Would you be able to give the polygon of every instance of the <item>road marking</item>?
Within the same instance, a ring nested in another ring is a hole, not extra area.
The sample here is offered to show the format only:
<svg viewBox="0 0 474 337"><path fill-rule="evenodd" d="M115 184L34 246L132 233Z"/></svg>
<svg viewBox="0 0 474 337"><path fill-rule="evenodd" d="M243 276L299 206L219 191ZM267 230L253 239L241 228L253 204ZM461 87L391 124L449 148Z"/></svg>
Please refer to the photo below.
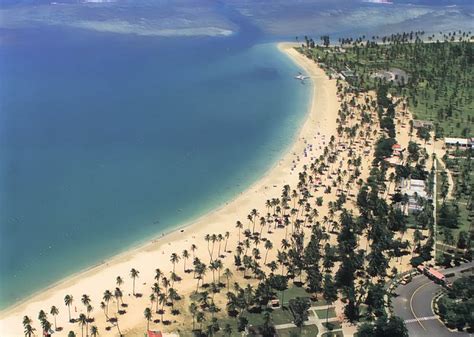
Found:
<svg viewBox="0 0 474 337"><path fill-rule="evenodd" d="M413 308L413 299L416 293L423 287L431 283L432 282L427 282L418 287L413 293L410 299L410 307L412 314L415 318L415 319L426 332L426 329L416 315Z"/></svg>
<svg viewBox="0 0 474 337"><path fill-rule="evenodd" d="M410 319L403 321L406 323L411 323L420 321L424 321L438 319L438 317L436 316L428 316L424 317L412 319Z"/></svg>

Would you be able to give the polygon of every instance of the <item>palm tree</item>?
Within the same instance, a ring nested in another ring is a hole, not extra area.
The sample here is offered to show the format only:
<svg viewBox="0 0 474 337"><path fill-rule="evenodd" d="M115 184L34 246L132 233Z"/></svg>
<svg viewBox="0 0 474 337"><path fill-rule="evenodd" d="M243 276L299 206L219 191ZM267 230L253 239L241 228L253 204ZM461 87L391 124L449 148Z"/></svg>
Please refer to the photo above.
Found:
<svg viewBox="0 0 474 337"><path fill-rule="evenodd" d="M43 311L45 310L40 310L39 314L38 315L38 320L41 321L45 321L47 318L47 316L45 312Z"/></svg>
<svg viewBox="0 0 474 337"><path fill-rule="evenodd" d="M29 317L25 315L22 322L24 327L25 327L30 324L32 323L32 321Z"/></svg>
<svg viewBox="0 0 474 337"><path fill-rule="evenodd" d="M149 324L152 319L152 312L150 308L146 308L144 312L145 319L147 320L147 332L149 329Z"/></svg>
<svg viewBox="0 0 474 337"><path fill-rule="evenodd" d="M198 311L196 315L196 321L200 324L200 328L202 331L202 324L205 320L205 317L204 312L200 311Z"/></svg>
<svg viewBox="0 0 474 337"><path fill-rule="evenodd" d="M106 307L106 316L108 316L108 307L110 299L114 296L113 295L109 290L107 290L104 292L103 299L105 301Z"/></svg>
<svg viewBox="0 0 474 337"><path fill-rule="evenodd" d="M119 276L117 276L116 279L116 284L118 287L122 287L120 286L124 283L123 279Z"/></svg>
<svg viewBox="0 0 474 337"><path fill-rule="evenodd" d="M162 271L158 268L156 269L155 270L155 275L154 280L155 278L156 282L159 282L162 275L163 275Z"/></svg>
<svg viewBox="0 0 474 337"><path fill-rule="evenodd" d="M87 316L86 318L85 314L82 313L79 315L78 322L81 327L81 336L83 337L84 335L84 327L87 323Z"/></svg>
<svg viewBox="0 0 474 337"><path fill-rule="evenodd" d="M52 306L50 310L50 314L53 315L54 319L54 322L55 330L57 330L56 315L60 314L59 313L59 311L57 307L53 306Z"/></svg>
<svg viewBox="0 0 474 337"><path fill-rule="evenodd" d="M108 316L106 312L106 307L108 306L104 303L106 302L101 301L100 303L100 307L103 311L106 318L106 322L108 322L109 321Z"/></svg>
<svg viewBox="0 0 474 337"><path fill-rule="evenodd" d="M224 252L227 253L227 246L228 240L230 236L230 233L227 231L226 230L224 237L225 235L225 241Z"/></svg>
<svg viewBox="0 0 474 337"><path fill-rule="evenodd" d="M186 272L186 262L189 257L189 253L186 249L184 250L183 250L182 254L184 265L184 267L183 267L185 274Z"/></svg>
<svg viewBox="0 0 474 337"><path fill-rule="evenodd" d="M219 241L218 252L218 259L220 256L221 244L224 239L223 235L222 234L218 234L217 239L218 243Z"/></svg>
<svg viewBox="0 0 474 337"><path fill-rule="evenodd" d="M178 255L176 253L172 253L170 258L170 262L172 262L173 266L173 273L175 273L175 267L176 263L178 263L180 259Z"/></svg>
<svg viewBox="0 0 474 337"><path fill-rule="evenodd" d="M266 251L265 255L264 264L266 264L267 257L269 250L273 248L273 245L271 241L269 240L268 239L265 243L265 247Z"/></svg>
<svg viewBox="0 0 474 337"><path fill-rule="evenodd" d="M116 287L115 291L114 292L114 296L116 299L117 308L117 312L121 311L120 310L119 307L120 299L121 299L123 295L121 290L119 289L121 288Z"/></svg>
<svg viewBox="0 0 474 337"><path fill-rule="evenodd" d="M83 294L82 298L81 299L82 304L87 308L87 307L90 303L91 302L90 298L87 294Z"/></svg>
<svg viewBox="0 0 474 337"><path fill-rule="evenodd" d="M99 334L97 326L93 325L93 327L92 325L90 329L91 335L91 337L97 337Z"/></svg>
<svg viewBox="0 0 474 337"><path fill-rule="evenodd" d="M66 295L64 299L64 302L65 304L68 308L69 317L69 321L71 321L70 305L71 306L73 302L73 296L71 295Z"/></svg>
<svg viewBox="0 0 474 337"><path fill-rule="evenodd" d="M161 322L163 322L164 306L166 303L167 297L165 293L160 293L158 299L158 303L161 304L160 314L161 318Z"/></svg>
<svg viewBox="0 0 474 337"><path fill-rule="evenodd" d="M230 285L229 280L233 275L229 268L226 268L224 271L223 276L226 277L227 281L227 287L229 293L230 290Z"/></svg>
<svg viewBox="0 0 474 337"><path fill-rule="evenodd" d="M76 335L73 331L69 331L68 336L69 337L76 337Z"/></svg>
<svg viewBox="0 0 474 337"><path fill-rule="evenodd" d="M198 309L197 305L193 302L192 302L189 307L189 310L193 318L193 327L192 329L194 332L195 328L195 318L198 311Z"/></svg>
<svg viewBox="0 0 474 337"><path fill-rule="evenodd" d="M133 281L133 294L135 297L135 281L139 274L139 271L134 268L132 268L130 272L130 275Z"/></svg>
<svg viewBox="0 0 474 337"><path fill-rule="evenodd" d="M238 238L238 243L242 242L241 241L241 237L240 235L242 227L243 229L243 224L239 221L237 221L236 224L236 229L237 227L239 231Z"/></svg>
<svg viewBox="0 0 474 337"><path fill-rule="evenodd" d="M195 251L197 250L197 246L194 244L191 245L191 250L193 254L193 260L195 257Z"/></svg>
<svg viewBox="0 0 474 337"><path fill-rule="evenodd" d="M30 336L34 335L34 331L37 330L33 328L30 324L27 324L23 327L25 328L24 332L26 337L32 337Z"/></svg>

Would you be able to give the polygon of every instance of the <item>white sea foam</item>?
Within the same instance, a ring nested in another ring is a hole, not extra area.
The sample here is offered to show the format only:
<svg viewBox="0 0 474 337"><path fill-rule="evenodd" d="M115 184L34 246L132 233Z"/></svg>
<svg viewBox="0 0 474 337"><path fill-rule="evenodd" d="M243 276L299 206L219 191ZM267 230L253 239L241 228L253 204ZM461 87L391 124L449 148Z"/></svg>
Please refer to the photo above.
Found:
<svg viewBox="0 0 474 337"><path fill-rule="evenodd" d="M69 25L74 27L88 29L103 32L126 34L133 34L143 36L162 36L166 37L179 36L228 36L232 34L232 30L212 26L200 27L186 27L166 28L154 27L145 23L147 22L131 23L127 21L119 20L93 21L83 21L78 21L70 23Z"/></svg>

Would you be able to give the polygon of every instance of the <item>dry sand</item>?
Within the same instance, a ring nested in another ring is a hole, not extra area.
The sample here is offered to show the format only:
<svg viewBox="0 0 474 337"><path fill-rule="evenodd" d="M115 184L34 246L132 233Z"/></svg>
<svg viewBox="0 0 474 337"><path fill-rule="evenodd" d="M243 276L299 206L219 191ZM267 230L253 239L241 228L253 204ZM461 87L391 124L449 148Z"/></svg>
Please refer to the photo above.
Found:
<svg viewBox="0 0 474 337"><path fill-rule="evenodd" d="M301 55L292 48L294 44L281 43L278 48L287 54L313 80L313 94L307 117L294 141L291 148L268 173L252 186L233 200L222 207L205 215L186 227L183 233L179 230L154 240L143 246L126 252L107 261L100 265L66 279L8 310L0 312L0 336L5 337L14 337L23 336L22 317L27 315L34 320L33 326L37 329L37 336L42 333L37 319L38 313L42 308L48 313L53 304L61 311L57 317L58 326L63 327L63 331L53 335L58 336L67 336L68 331L73 330L80 335L80 326L68 322L68 312L64 302L64 296L69 293L75 298L71 310L72 316L76 317L85 310L80 300L82 294L88 294L92 300L94 324L99 327L100 335L117 335L117 329L106 332L104 315L99 305L105 289L113 291L116 287L115 280L118 275L126 281L122 287L124 295L124 302L128 304L127 313L118 317L122 332L132 329L138 325L144 325L143 309L150 304L148 297L156 268L160 268L167 276L172 269L172 265L169 260L172 253L180 254L185 249L189 250L192 243L198 247L196 253L204 262L208 261L207 244L203 237L207 234L230 232L229 246L235 247L237 241L238 231L235 227L236 220L241 220L246 228L248 222L247 217L251 209L255 208L263 212L265 208L265 200L280 196L281 188L286 184L294 187L298 180L297 174L303 165L311 163L311 157L319 156L321 152L320 147L324 148L323 139L329 140L330 136L336 134L336 119L339 106L335 80L329 80L323 71L312 61ZM176 287L180 294L188 294L196 287L196 282L191 275L183 273L183 260L175 268L183 279ZM140 271L140 275L136 282L136 291L144 294L143 298L132 297L132 282L129 274L132 267ZM309 144L313 144L313 150L306 157L302 154ZM230 253L223 261L226 266L230 266L233 257ZM109 311L113 317L115 305L112 299ZM54 322L52 316L48 315L49 322ZM189 267L192 261L187 261Z"/></svg>

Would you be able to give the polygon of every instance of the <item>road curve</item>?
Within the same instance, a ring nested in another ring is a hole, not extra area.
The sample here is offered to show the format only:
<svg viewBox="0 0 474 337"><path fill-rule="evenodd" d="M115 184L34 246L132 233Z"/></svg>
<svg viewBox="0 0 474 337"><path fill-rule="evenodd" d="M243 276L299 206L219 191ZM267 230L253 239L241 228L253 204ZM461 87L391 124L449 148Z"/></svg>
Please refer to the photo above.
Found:
<svg viewBox="0 0 474 337"><path fill-rule="evenodd" d="M471 336L471 334L463 332L453 332L447 329L434 313L431 305L435 294L443 288L429 279L424 275L416 275L411 282L406 285L401 285L396 288L395 293L399 295L393 299L392 303L395 315L401 317L406 323L410 337L458 337ZM460 277L459 271L474 266L472 262L456 267L447 269L440 271L444 274L455 272L455 278Z"/></svg>

